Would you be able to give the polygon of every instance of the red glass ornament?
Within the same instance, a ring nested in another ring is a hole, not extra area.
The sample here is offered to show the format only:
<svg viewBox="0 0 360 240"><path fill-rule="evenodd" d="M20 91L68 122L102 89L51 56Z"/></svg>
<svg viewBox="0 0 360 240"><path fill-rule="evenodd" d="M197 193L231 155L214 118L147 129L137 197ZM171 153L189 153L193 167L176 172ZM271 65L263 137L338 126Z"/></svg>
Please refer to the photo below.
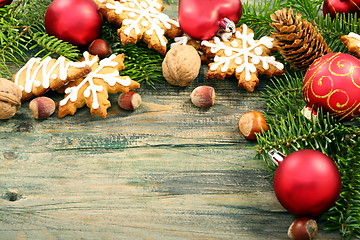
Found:
<svg viewBox="0 0 360 240"><path fill-rule="evenodd" d="M180 0L179 3L178 16L181 29L187 34L193 38L200 40L207 40L212 38L217 33L221 26L221 25L226 24L226 19L228 19L235 23L238 22L242 14L242 5L240 0Z"/></svg>
<svg viewBox="0 0 360 240"><path fill-rule="evenodd" d="M273 183L276 196L282 206L292 214L300 216L317 216L323 213L334 205L339 196L341 188L341 176L336 166L332 160L324 154L318 151L309 149L304 149L290 154L281 161L275 173ZM277 152L269 154L275 159L281 160L282 157Z"/></svg>
<svg viewBox="0 0 360 240"><path fill-rule="evenodd" d="M360 60L351 55L343 53L331 53L323 56L313 62L310 66L305 75L302 89L307 106L317 108L322 108L342 120L350 120L355 118L360 115Z"/></svg>
<svg viewBox="0 0 360 240"><path fill-rule="evenodd" d="M0 0L0 7L5 7L3 6L7 5L11 4L13 0Z"/></svg>
<svg viewBox="0 0 360 240"><path fill-rule="evenodd" d="M360 0L325 0L323 3L323 11L324 17L326 14L330 14L331 18L334 19L335 18L337 13L357 13L357 16L360 17Z"/></svg>
<svg viewBox="0 0 360 240"><path fill-rule="evenodd" d="M88 46L91 42L100 36L102 24L102 17L98 10L97 6L93 0L56 0L49 5L45 15L45 27L48 34L75 45L82 47Z"/></svg>

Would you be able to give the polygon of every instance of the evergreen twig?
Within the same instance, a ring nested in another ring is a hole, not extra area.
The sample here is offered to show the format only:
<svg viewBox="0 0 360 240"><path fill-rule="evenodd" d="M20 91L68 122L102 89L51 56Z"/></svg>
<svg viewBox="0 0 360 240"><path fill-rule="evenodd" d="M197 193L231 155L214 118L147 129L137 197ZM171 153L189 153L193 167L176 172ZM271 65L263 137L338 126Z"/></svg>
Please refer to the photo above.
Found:
<svg viewBox="0 0 360 240"><path fill-rule="evenodd" d="M317 120L307 120L300 111L305 105L302 92L302 83L304 76L304 72L296 72L286 63L287 74L281 77L275 77L262 94L262 101L267 105L266 116L269 127L269 131L258 135L257 156L265 161L270 170L277 169L267 157L267 152L272 149L276 149L286 154L302 149L315 149L327 154L337 165L342 177L342 188L340 196L334 207L327 211L322 217L327 230L339 230L343 239L360 238L360 165L359 161L360 145L360 118L350 124L339 122L329 114L319 111ZM244 15L238 24L245 23L259 34L271 35L272 30L269 26L270 16L273 12L282 8L292 8L301 13L302 17L313 23L318 29L332 50L348 53L346 47L340 42L340 37L351 32L360 33L360 22L356 15L349 18L342 14L333 20L329 16L323 17L321 10L322 0L289 0L283 1L271 0L260 3L244 4Z"/></svg>

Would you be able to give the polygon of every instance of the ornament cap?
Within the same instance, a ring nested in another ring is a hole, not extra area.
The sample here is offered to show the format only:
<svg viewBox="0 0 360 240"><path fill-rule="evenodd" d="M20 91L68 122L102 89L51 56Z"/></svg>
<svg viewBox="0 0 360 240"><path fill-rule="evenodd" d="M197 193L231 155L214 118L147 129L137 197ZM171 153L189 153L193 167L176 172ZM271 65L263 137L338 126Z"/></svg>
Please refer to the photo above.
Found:
<svg viewBox="0 0 360 240"><path fill-rule="evenodd" d="M236 28L235 23L231 20L225 17L226 18L222 18L219 22L219 25L221 29L225 32L227 32L234 33Z"/></svg>
<svg viewBox="0 0 360 240"><path fill-rule="evenodd" d="M268 155L274 164L277 166L281 163L282 163L284 159L286 156L282 153L274 149L273 149L268 152Z"/></svg>

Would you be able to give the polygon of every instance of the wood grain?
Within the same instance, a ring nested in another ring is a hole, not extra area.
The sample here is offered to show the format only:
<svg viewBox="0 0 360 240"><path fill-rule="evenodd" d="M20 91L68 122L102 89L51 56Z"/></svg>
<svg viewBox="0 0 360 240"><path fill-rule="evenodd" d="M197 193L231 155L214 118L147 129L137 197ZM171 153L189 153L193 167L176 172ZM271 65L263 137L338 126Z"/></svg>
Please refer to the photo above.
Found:
<svg viewBox="0 0 360 240"><path fill-rule="evenodd" d="M238 133L237 122L242 114L251 110L266 110L260 99L260 93L269 82L265 77L253 94L238 88L235 80L207 80L203 77L207 67L203 67L200 76L187 88L173 87L165 83L156 85L156 89L143 85L139 90L144 103L134 112L121 110L116 104L117 94L109 96L112 103L107 119L91 116L87 108L79 109L76 115L57 120L55 113L50 119L39 121L32 118L26 102L14 118L0 121L0 235L0 239L244 239L287 239L287 229L294 218L279 205L273 193L269 172L262 161L255 158L255 143L246 140ZM191 104L189 94L198 85L212 85L216 91L216 104L209 109L199 109ZM338 233L320 231L318 239L339 239ZM58 102L62 96L50 94Z"/></svg>

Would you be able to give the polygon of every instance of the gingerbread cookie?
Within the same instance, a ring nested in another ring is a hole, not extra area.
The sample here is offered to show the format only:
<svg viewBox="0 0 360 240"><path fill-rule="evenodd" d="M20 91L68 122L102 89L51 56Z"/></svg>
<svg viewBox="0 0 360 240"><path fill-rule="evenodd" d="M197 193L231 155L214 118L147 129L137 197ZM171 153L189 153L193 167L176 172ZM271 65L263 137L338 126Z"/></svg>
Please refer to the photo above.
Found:
<svg viewBox="0 0 360 240"><path fill-rule="evenodd" d="M352 32L347 35L345 35L340 38L343 43L347 46L349 52L355 53L359 58L360 56L360 35L353 32Z"/></svg>
<svg viewBox="0 0 360 240"><path fill-rule="evenodd" d="M54 59L50 57L46 57L45 59L41 60L41 58L31 58L17 73L13 75L12 81L19 86L22 91L22 101L27 100L35 96L41 96L49 90L56 90L67 84L69 82L82 77L89 73L92 69L84 62L72 62L67 60L62 56L57 59Z"/></svg>
<svg viewBox="0 0 360 240"><path fill-rule="evenodd" d="M78 108L82 107L86 104L90 109L91 114L100 116L106 118L107 114L107 110L111 105L108 99L108 93L115 93L120 92L125 93L129 91L140 87L139 83L130 79L128 76L119 76L119 72L124 68L124 54L114 55L114 54L109 57L104 59L99 62L99 56L91 55L87 52L84 52L82 62L90 66L92 70L85 78L80 78L68 84L65 90L65 98L59 102L58 117L61 118L69 114L74 115Z"/></svg>
<svg viewBox="0 0 360 240"><path fill-rule="evenodd" d="M238 85L250 92L253 92L255 87L259 83L258 74L265 75L269 77L284 74L284 65L276 60L274 57L269 55L273 46L273 39L265 36L258 40L254 40L254 32L244 24L236 29L236 31L228 41L224 41L218 37L215 36L212 40L206 41L202 41L203 51L209 57L213 57L213 62L209 64L209 69L206 75L207 78L211 79L216 78L223 79L228 76L234 75L238 80Z"/></svg>
<svg viewBox="0 0 360 240"><path fill-rule="evenodd" d="M172 38L181 34L182 32L177 21L170 19L168 15L162 13L164 6L161 0L122 0L118 1L110 0L97 0L97 3L101 12L106 17L108 21L117 25L121 26L117 32L120 37L122 44L135 43L140 39L147 43L149 48L152 48L163 54L166 54L166 48L167 40L165 36Z"/></svg>
<svg viewBox="0 0 360 240"><path fill-rule="evenodd" d="M210 60L202 51L201 41L191 38L189 35L185 34L181 36L179 36L174 38L174 42L171 44L171 48L178 45L188 45L194 47L200 56L201 62L205 64L207 64L211 62Z"/></svg>

